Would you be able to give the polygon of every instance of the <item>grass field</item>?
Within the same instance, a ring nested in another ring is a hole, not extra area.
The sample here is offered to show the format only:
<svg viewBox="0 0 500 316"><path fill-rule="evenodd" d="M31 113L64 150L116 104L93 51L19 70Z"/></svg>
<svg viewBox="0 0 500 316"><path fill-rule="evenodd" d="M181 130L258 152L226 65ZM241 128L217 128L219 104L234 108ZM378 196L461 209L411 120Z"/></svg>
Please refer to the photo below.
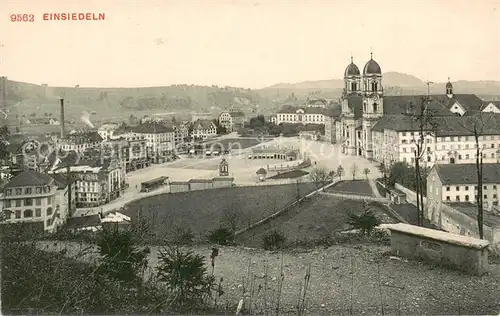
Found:
<svg viewBox="0 0 500 316"><path fill-rule="evenodd" d="M209 231L219 227L226 211L233 211L238 214L237 229L242 228L261 219L273 213L294 201L297 195L297 185L283 185L248 187L227 188L159 195L142 199L127 206L124 213L132 218L135 223L138 219L137 213L140 209L140 220L151 224L153 232L157 238L170 238L176 234L176 228L189 229L198 237L203 237ZM300 196L304 196L314 190L314 185L310 183L303 183L298 186Z"/></svg>
<svg viewBox="0 0 500 316"><path fill-rule="evenodd" d="M349 229L347 211L357 213L363 211L364 207L363 201L343 199L337 197L320 194L313 197L312 199L269 222L261 226L248 231L237 237L238 242L251 247L258 247L262 246L262 238L269 230L276 229L284 233L289 243L298 242L307 239L312 240L330 236L334 233ZM370 208L383 223L394 223L395 221L386 214L385 210L377 206L372 206Z"/></svg>
<svg viewBox="0 0 500 316"><path fill-rule="evenodd" d="M367 180L343 180L331 187L326 190L327 192L347 194L358 195L371 196L375 196L371 187Z"/></svg>

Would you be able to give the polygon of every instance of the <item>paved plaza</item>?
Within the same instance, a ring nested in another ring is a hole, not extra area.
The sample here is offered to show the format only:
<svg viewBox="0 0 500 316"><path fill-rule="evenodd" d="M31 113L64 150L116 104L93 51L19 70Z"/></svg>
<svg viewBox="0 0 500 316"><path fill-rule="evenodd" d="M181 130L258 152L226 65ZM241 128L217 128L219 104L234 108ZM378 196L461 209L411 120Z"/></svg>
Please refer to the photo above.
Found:
<svg viewBox="0 0 500 316"><path fill-rule="evenodd" d="M376 164L360 157L347 156L342 154L339 146L318 141L300 139L296 137L286 138L280 137L253 147L234 151L225 156L229 165L229 173L234 179L234 183L239 186L281 184L289 183L293 180L287 179L259 181L256 175L257 169L298 163L298 161L289 161L274 159L248 159L248 154L252 148L267 147L275 147L293 149L299 149L301 156L305 155L311 159L314 165L304 170L309 171L316 167L323 167L329 170L336 170L340 164L344 169L346 179L352 179L352 169L356 166L356 179L364 179L363 169L370 168L368 179L374 179L381 176ZM163 176L168 176L170 181L187 181L191 179L209 179L218 176L219 164L223 156L208 157L198 156L194 157L182 156L179 160L156 165L128 173L127 176L130 186L121 197L101 207L90 209L78 209L75 216L94 214L101 211L106 212L117 209L134 200L153 195L169 192L169 188L165 187L146 193L139 192L142 182Z"/></svg>

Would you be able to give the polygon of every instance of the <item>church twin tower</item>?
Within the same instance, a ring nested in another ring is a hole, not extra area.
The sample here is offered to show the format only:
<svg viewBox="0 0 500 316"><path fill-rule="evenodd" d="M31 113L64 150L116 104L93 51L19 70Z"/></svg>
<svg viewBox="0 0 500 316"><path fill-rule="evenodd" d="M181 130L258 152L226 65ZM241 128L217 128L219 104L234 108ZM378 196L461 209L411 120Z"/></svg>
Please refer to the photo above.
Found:
<svg viewBox="0 0 500 316"><path fill-rule="evenodd" d="M379 64L375 61L372 56L364 67L362 76L359 69L354 63L351 56L351 62L347 67L344 74L344 81L345 85L342 97L342 135L345 153L362 156L369 158L373 157L372 135L371 130L375 123L383 114L383 97L382 74Z"/></svg>
<svg viewBox="0 0 500 316"><path fill-rule="evenodd" d="M371 55L371 59L365 64L363 71L363 75L361 75L360 71L356 64L355 65L351 56L351 62L346 68L344 76L345 87L344 88L343 99L349 99L350 96L357 96L362 98L362 109L363 117L370 118L379 118L383 113L383 97L382 74L379 64L373 59L373 55Z"/></svg>

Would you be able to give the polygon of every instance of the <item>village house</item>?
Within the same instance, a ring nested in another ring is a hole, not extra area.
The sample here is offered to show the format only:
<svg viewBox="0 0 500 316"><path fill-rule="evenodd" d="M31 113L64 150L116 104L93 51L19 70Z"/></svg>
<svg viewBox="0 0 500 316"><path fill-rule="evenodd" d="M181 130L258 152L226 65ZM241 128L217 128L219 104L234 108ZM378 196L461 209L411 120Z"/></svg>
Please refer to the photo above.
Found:
<svg viewBox="0 0 500 316"><path fill-rule="evenodd" d="M103 139L97 131L75 131L77 132L66 134L63 139L58 139L59 143L59 148L64 151L72 151L76 152L81 153L89 149L97 149L101 146Z"/></svg>
<svg viewBox="0 0 500 316"><path fill-rule="evenodd" d="M106 123L104 124L98 128L98 133L102 138L104 140L108 140L113 138L113 134L120 126L120 124L114 123Z"/></svg>
<svg viewBox="0 0 500 316"><path fill-rule="evenodd" d="M71 182L64 178L54 177L31 170L27 170L12 178L10 182L5 185L1 198L4 223L22 223L26 222L30 223L37 222L43 223L44 231L53 232L59 227L65 223L75 205L75 200L73 197L70 205L68 199L68 192Z"/></svg>
<svg viewBox="0 0 500 316"><path fill-rule="evenodd" d="M226 130L226 131L231 132L236 131L243 127L246 120L245 118L245 114L243 112L239 111L224 111L226 112L222 112L219 116L219 121L220 125L227 129Z"/></svg>
<svg viewBox="0 0 500 316"><path fill-rule="evenodd" d="M206 139L214 137L218 136L217 135L217 129L215 125L212 121L206 120L197 120L193 125L192 137L195 139Z"/></svg>
<svg viewBox="0 0 500 316"><path fill-rule="evenodd" d="M90 158L88 159L81 159L78 161L69 161L69 159L60 163L51 173L58 174L67 174L69 170L71 176L75 181L75 195L77 207L96 207L108 203L121 195L128 184L127 179L125 175L125 171L117 159L112 159Z"/></svg>

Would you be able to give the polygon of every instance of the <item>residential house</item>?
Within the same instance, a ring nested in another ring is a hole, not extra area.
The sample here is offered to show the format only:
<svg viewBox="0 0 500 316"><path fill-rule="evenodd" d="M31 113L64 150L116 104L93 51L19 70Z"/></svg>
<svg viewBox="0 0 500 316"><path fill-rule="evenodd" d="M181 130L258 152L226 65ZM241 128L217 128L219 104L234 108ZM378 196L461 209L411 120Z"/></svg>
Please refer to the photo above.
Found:
<svg viewBox="0 0 500 316"><path fill-rule="evenodd" d="M36 222L43 222L44 231L52 232L56 231L58 227L65 223L71 212L69 205L74 205L74 199L69 204L68 197L68 193L70 182L59 179L55 179L48 175L30 170L26 170L13 178L5 185L1 199L5 223Z"/></svg>
<svg viewBox="0 0 500 316"><path fill-rule="evenodd" d="M327 108L324 114L325 135L324 138L325 142L332 143L332 144L336 143L336 121L339 119L340 115L340 109L339 107L336 107L332 108Z"/></svg>
<svg viewBox="0 0 500 316"><path fill-rule="evenodd" d="M98 134L100 135L103 140L108 140L113 138L113 133L120 128L120 124L114 123L106 123L101 126L100 126L98 130Z"/></svg>
<svg viewBox="0 0 500 316"><path fill-rule="evenodd" d="M245 114L243 112L239 111L224 111L226 112L222 112L219 116L219 121L220 125L224 127L229 132L237 131L238 130L243 127L246 120L245 118Z"/></svg>
<svg viewBox="0 0 500 316"><path fill-rule="evenodd" d="M210 138L218 136L217 135L217 129L215 125L212 121L206 120L198 120L193 124L193 128L192 137L195 139L206 139Z"/></svg>
<svg viewBox="0 0 500 316"><path fill-rule="evenodd" d="M78 132L68 134L63 138L58 140L59 142L59 148L63 151L73 151L81 153L89 149L97 149L101 147L103 139L97 131L76 131Z"/></svg>
<svg viewBox="0 0 500 316"><path fill-rule="evenodd" d="M81 159L77 161L68 159L60 163L51 173L58 174L62 174L66 175L69 171L71 176L75 181L75 196L77 207L96 207L110 202L120 196L128 185L125 175L125 171L117 159L111 159L91 158L83 157L86 159Z"/></svg>

